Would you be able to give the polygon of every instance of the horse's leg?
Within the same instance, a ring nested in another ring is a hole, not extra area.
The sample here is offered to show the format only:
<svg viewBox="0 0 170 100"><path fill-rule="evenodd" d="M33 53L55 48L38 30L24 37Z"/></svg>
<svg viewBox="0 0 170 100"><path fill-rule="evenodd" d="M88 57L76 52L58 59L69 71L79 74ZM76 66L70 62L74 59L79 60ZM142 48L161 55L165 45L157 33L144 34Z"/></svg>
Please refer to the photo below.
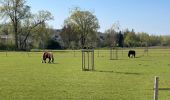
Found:
<svg viewBox="0 0 170 100"><path fill-rule="evenodd" d="M52 57L52 63L54 63L54 56L52 55L51 59Z"/></svg>
<svg viewBox="0 0 170 100"><path fill-rule="evenodd" d="M50 63L54 63L54 58L52 53L50 56Z"/></svg>
<svg viewBox="0 0 170 100"><path fill-rule="evenodd" d="M46 59L44 59L45 64L46 63Z"/></svg>
<svg viewBox="0 0 170 100"><path fill-rule="evenodd" d="M47 63L51 63L51 58L49 58L49 62Z"/></svg>

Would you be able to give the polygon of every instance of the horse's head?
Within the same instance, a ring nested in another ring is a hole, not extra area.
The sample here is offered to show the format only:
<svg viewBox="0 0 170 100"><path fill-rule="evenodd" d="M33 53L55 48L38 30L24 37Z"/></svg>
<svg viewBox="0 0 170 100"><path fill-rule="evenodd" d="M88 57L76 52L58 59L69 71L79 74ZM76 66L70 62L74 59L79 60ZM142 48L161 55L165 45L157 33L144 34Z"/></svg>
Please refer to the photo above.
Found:
<svg viewBox="0 0 170 100"><path fill-rule="evenodd" d="M46 64L47 55L48 57L48 52L44 52L42 60L42 64L43 63L45 62Z"/></svg>

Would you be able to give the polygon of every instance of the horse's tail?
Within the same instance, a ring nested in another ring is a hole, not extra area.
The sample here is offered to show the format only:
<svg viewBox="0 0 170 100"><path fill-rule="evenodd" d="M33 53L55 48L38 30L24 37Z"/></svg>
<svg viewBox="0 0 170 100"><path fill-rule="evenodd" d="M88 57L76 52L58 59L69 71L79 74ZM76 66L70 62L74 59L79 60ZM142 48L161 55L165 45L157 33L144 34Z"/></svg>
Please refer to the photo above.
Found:
<svg viewBox="0 0 170 100"><path fill-rule="evenodd" d="M42 63L44 63L45 55L45 53L43 53L42 59Z"/></svg>
<svg viewBox="0 0 170 100"><path fill-rule="evenodd" d="M54 63L54 58L53 54L51 54L52 58L51 56L52 63Z"/></svg>

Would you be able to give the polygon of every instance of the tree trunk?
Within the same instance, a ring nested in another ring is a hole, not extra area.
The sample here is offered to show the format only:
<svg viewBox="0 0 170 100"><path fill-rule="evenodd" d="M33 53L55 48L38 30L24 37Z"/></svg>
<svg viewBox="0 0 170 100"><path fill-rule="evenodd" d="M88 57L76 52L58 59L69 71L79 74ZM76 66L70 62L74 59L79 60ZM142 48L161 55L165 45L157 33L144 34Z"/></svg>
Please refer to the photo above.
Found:
<svg viewBox="0 0 170 100"><path fill-rule="evenodd" d="M16 7L14 14L13 24L14 26L13 25L14 28L15 40L15 44L17 51L19 49L18 38L18 25L17 12L17 5L15 5Z"/></svg>
<svg viewBox="0 0 170 100"><path fill-rule="evenodd" d="M14 26L15 39L15 44L17 51L19 49L18 42L18 31L17 26Z"/></svg>
<svg viewBox="0 0 170 100"><path fill-rule="evenodd" d="M85 47L85 37L83 36L81 36L81 48L84 49Z"/></svg>

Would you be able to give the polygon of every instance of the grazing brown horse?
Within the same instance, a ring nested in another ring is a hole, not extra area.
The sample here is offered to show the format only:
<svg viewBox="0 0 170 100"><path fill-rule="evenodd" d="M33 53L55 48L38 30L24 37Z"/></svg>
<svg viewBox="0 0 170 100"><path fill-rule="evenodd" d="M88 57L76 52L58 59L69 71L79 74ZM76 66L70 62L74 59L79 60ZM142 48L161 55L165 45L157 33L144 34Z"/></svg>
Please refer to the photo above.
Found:
<svg viewBox="0 0 170 100"><path fill-rule="evenodd" d="M49 59L48 63L54 63L54 57L52 53L48 52L44 52L43 57L42 63L45 63L43 62L47 63L46 62L47 57Z"/></svg>

